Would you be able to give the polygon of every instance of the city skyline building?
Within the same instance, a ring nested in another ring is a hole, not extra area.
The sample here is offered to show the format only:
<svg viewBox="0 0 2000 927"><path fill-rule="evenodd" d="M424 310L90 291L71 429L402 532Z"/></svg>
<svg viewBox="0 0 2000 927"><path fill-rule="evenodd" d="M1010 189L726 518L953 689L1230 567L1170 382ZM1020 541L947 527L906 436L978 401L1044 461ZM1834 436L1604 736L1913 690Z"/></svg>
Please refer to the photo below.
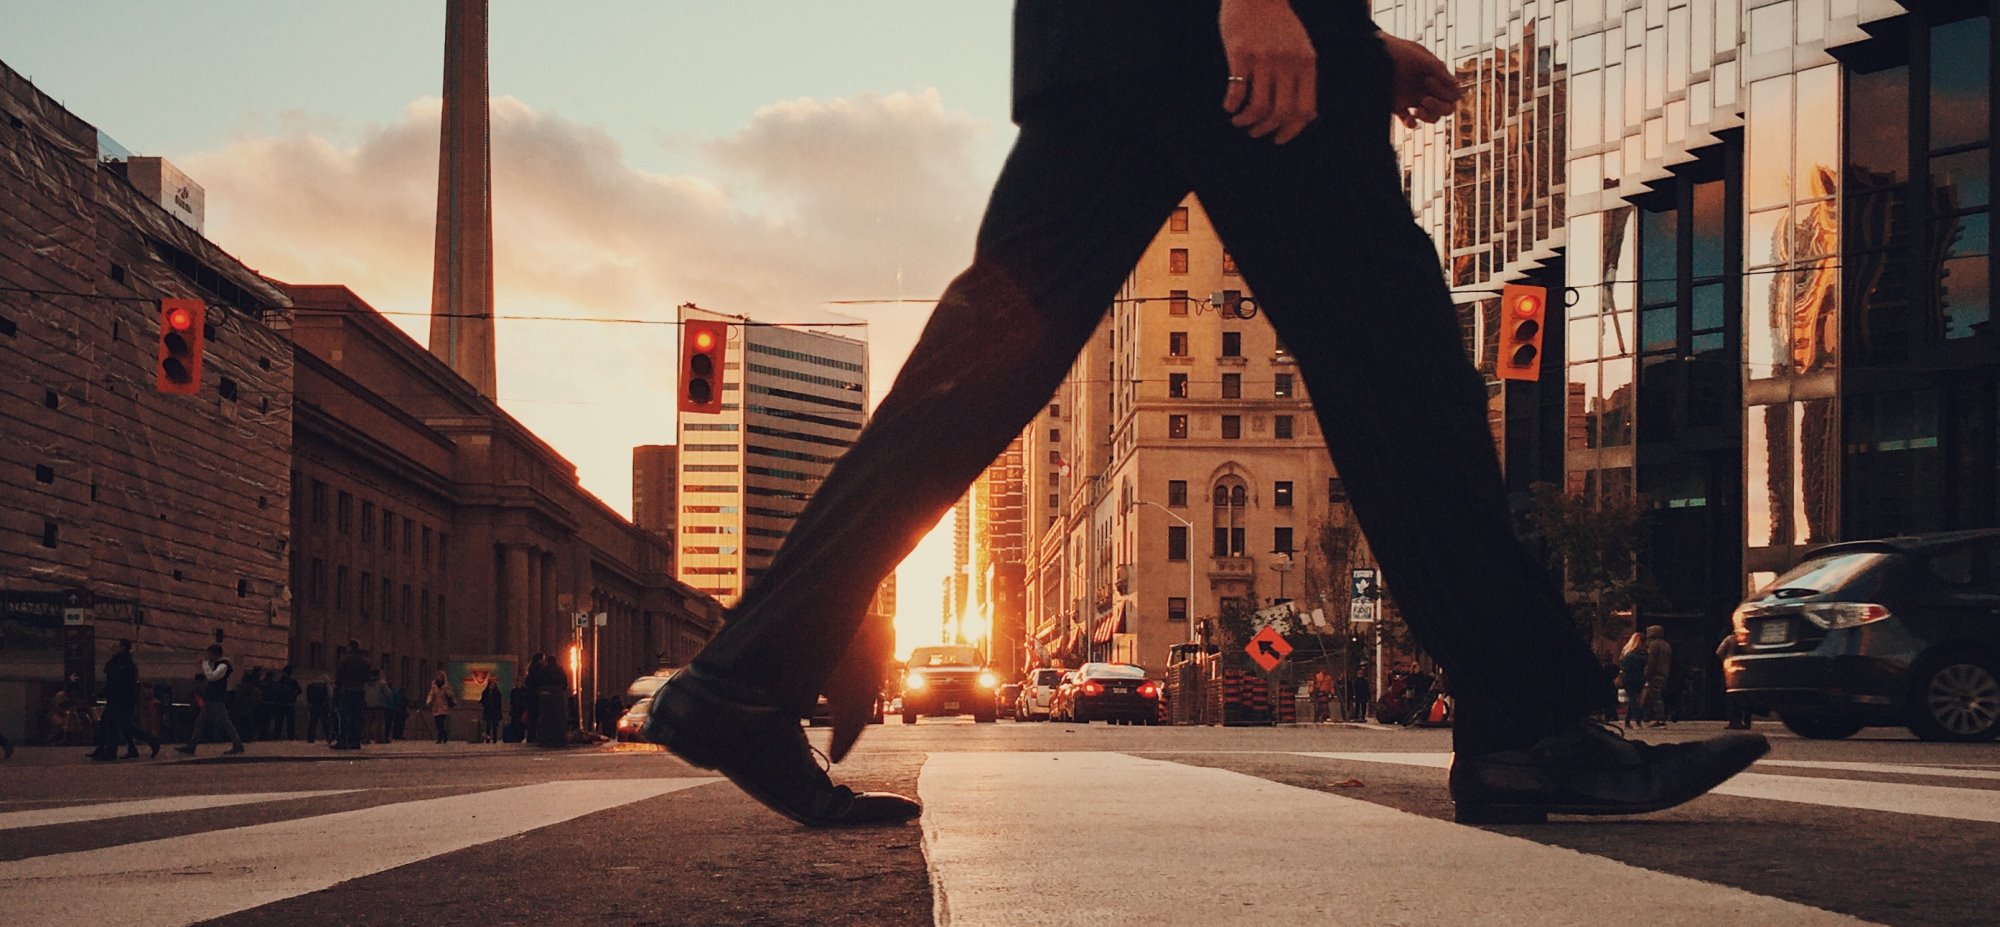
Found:
<svg viewBox="0 0 2000 927"><path fill-rule="evenodd" d="M712 414L681 412L677 424L679 455L676 572L682 581L733 606L749 583L761 575L811 495L867 422L868 349L865 341L797 327L755 324L750 319L683 305L679 320L702 319L727 323L720 411Z"/></svg>
<svg viewBox="0 0 2000 927"><path fill-rule="evenodd" d="M678 445L641 445L633 448L632 478L633 524L666 539L671 547L675 542L678 511Z"/></svg>

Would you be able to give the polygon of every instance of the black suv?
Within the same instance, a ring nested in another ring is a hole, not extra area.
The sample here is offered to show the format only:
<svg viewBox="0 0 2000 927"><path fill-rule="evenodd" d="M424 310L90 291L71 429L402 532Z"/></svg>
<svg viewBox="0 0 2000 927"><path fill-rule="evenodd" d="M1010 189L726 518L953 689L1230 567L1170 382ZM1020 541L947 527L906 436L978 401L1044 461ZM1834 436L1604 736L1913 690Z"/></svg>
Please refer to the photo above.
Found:
<svg viewBox="0 0 2000 927"><path fill-rule="evenodd" d="M989 723L997 719L996 693L1000 684L999 676L986 667L978 648L969 646L916 647L906 665L903 688L902 719L905 724L914 724L920 715L939 716L973 715L976 722Z"/></svg>
<svg viewBox="0 0 2000 927"><path fill-rule="evenodd" d="M1775 710L1786 727L1804 737L1832 739L1850 736L1866 726L1905 725L1925 740L1986 741L2000 737L2000 529L1835 544L1821 549L1738 607L1732 617L1739 650L1724 663L1726 689L1757 707Z"/></svg>

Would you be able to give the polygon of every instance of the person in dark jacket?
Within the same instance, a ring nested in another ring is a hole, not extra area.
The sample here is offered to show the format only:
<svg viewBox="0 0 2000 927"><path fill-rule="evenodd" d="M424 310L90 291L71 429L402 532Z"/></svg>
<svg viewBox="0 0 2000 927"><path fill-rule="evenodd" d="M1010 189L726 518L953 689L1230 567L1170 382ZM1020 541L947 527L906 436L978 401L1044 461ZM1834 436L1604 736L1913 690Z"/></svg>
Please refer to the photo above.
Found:
<svg viewBox="0 0 2000 927"><path fill-rule="evenodd" d="M315 742L316 736L323 734L330 743L334 741L335 733L331 715L332 695L331 688L327 680L323 677L313 681L305 687L304 692L308 715L305 736L305 740L309 743Z"/></svg>
<svg viewBox="0 0 2000 927"><path fill-rule="evenodd" d="M122 741L125 747L124 758L138 757L137 743L142 740L148 743L153 757L157 757L162 743L138 727L134 719L140 696L139 671L132 654L132 641L121 638L115 651L104 666L104 689L105 707L97 728L97 749L88 755L92 760L109 761L118 758L117 748Z"/></svg>
<svg viewBox="0 0 2000 927"><path fill-rule="evenodd" d="M502 697L496 678L489 678L480 696L481 716L481 737L484 743L498 743L500 739L500 731L502 712Z"/></svg>
<svg viewBox="0 0 2000 927"><path fill-rule="evenodd" d="M286 666L281 669L281 675L268 683L265 688L265 701L269 711L268 736L274 739L290 740L297 736L297 702L302 691L301 687L294 677L292 667Z"/></svg>
<svg viewBox="0 0 2000 927"><path fill-rule="evenodd" d="M195 675L200 691L199 695L201 706L188 742L175 748L178 752L192 756L197 752L197 746L213 728L218 728L231 739L232 745L227 754L240 754L246 751L244 741L231 717L228 704L228 682L233 670L231 663L224 657L220 643L208 645L207 657L200 665Z"/></svg>
<svg viewBox="0 0 2000 927"><path fill-rule="evenodd" d="M338 741L331 746L335 749L360 749L365 727L366 691L373 669L356 641L350 640L347 653L340 659L335 672L335 697L339 720Z"/></svg>

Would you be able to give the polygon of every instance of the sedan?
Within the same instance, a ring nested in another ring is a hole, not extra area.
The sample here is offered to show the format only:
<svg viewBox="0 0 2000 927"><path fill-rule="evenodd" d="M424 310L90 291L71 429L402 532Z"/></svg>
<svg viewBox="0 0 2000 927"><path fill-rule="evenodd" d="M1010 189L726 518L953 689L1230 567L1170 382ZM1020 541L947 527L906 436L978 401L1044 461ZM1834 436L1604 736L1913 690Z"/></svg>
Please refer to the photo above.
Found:
<svg viewBox="0 0 2000 927"><path fill-rule="evenodd" d="M2000 736L2000 531L1988 530L1842 543L1820 549L1737 608L1732 619L1739 652L1724 663L1726 690L1754 706L1775 711L1787 728L1804 737L1830 740L1849 736L1868 726L1904 725L1926 741L1990 741Z"/></svg>
<svg viewBox="0 0 2000 927"><path fill-rule="evenodd" d="M1077 670L1077 678L1069 694L1066 719L1080 723L1100 720L1121 724L1158 724L1161 686L1149 678L1142 667L1128 664L1106 663L1086 663Z"/></svg>

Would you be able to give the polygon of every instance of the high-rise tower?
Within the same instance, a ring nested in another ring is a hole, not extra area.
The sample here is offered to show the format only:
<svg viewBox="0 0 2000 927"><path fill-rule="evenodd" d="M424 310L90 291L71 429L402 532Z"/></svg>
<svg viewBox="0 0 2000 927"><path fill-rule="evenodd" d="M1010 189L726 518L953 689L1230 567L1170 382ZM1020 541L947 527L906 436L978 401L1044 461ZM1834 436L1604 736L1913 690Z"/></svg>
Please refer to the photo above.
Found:
<svg viewBox="0 0 2000 927"><path fill-rule="evenodd" d="M488 398L497 397L494 303L488 67L488 0L447 0L446 39L430 349Z"/></svg>

